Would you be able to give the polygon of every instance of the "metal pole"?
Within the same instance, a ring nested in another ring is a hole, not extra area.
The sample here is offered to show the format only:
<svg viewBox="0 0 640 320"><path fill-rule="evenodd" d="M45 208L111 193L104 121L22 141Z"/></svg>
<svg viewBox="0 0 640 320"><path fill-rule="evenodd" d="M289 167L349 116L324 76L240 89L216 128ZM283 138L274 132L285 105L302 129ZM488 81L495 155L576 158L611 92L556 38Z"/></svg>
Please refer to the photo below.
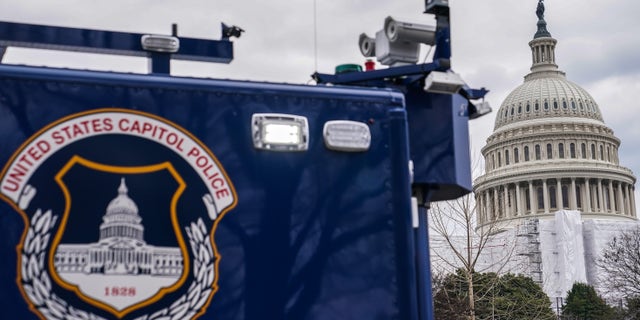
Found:
<svg viewBox="0 0 640 320"><path fill-rule="evenodd" d="M418 228L414 229L414 234L416 253L417 277L418 281L419 315L419 319L424 320L435 320L434 311L431 268L430 259L429 231L428 222L428 206L432 193L425 187L414 187L414 194L418 201Z"/></svg>

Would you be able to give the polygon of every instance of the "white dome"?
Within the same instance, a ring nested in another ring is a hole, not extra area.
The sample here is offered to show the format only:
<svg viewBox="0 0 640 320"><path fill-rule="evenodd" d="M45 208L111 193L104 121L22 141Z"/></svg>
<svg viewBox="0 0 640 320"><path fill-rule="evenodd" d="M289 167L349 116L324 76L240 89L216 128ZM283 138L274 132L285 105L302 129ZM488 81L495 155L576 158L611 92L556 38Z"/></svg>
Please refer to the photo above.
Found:
<svg viewBox="0 0 640 320"><path fill-rule="evenodd" d="M597 104L588 92L579 86L568 80L562 75L552 75L548 77L537 77L526 81L511 92L504 101L496 114L495 129L508 125L528 121L534 119L558 117L587 118L603 122L601 113Z"/></svg>

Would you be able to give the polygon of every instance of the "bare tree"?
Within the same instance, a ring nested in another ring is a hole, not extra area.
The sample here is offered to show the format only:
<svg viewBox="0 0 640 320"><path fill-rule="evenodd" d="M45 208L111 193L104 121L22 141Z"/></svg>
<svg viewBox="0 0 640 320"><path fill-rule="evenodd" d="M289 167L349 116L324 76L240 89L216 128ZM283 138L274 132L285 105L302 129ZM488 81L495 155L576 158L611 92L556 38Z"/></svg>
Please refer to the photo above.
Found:
<svg viewBox="0 0 640 320"><path fill-rule="evenodd" d="M430 226L433 235L432 240L443 242L440 247L432 250L432 254L438 259L433 268L435 272L448 270L462 270L463 279L466 283L469 315L467 319L476 319L475 303L482 299L492 299L486 295L493 290L484 290L482 296L474 291L474 273L490 271L500 273L507 265L515 249L515 238L512 244L502 243L502 255L479 271L479 262L483 253L502 230L500 220L493 220L478 228L476 226L477 207L472 195L470 194L457 199L444 202L432 203L430 213ZM443 265L437 265L438 261Z"/></svg>
<svg viewBox="0 0 640 320"><path fill-rule="evenodd" d="M597 262L598 267L602 268L605 272L604 276L600 279L606 290L611 293L626 297L636 297L640 296L640 227L623 232L612 238L603 251L602 257Z"/></svg>

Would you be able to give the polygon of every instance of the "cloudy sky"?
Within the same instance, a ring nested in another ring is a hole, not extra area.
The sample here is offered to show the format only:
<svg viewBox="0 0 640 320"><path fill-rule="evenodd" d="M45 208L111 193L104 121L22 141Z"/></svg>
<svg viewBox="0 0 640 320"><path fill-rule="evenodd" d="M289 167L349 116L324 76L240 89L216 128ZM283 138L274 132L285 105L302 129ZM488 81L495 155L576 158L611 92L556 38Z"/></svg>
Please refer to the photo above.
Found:
<svg viewBox="0 0 640 320"><path fill-rule="evenodd" d="M356 44L359 34L365 32L371 36L382 28L383 20L389 15L399 20L434 25L433 16L423 14L424 0L333 0L271 0L267 1L245 0L23 0L0 0L0 20L6 21L146 33L170 34L171 23L178 23L181 36L214 39L220 39L220 22L238 25L247 31L240 39L235 40L235 59L230 65L177 62L172 67L175 75L296 83L310 83L310 75L316 70L331 74L335 65L345 63L364 63ZM640 117L637 99L632 96L640 90L640 2L630 0L546 0L546 17L549 32L559 41L556 51L556 61L568 78L588 90L598 103L606 122L623 141L620 153L621 163L640 175ZM485 87L491 90L487 98L496 111L509 92L521 83L531 64L531 56L528 44L536 30L536 0L451 0L452 19L453 67L471 87ZM10 50L5 56L4 62L136 72L146 72L146 60L138 58L119 58L21 50ZM472 149L476 158L492 130L495 112L471 123Z"/></svg>

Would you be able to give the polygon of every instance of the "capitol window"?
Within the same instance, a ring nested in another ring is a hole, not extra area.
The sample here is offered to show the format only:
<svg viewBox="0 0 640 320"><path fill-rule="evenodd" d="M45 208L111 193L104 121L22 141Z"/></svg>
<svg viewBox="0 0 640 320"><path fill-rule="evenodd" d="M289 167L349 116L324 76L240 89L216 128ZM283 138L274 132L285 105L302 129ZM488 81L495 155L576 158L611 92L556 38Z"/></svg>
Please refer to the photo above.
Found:
<svg viewBox="0 0 640 320"><path fill-rule="evenodd" d="M559 143L558 145L559 157L561 159L565 158L564 157L564 145L563 143Z"/></svg>
<svg viewBox="0 0 640 320"><path fill-rule="evenodd" d="M510 164L509 151L510 150L505 150L505 165L509 165Z"/></svg>
<svg viewBox="0 0 640 320"><path fill-rule="evenodd" d="M519 163L519 150L520 149L516 148L514 150L514 163Z"/></svg>
<svg viewBox="0 0 640 320"><path fill-rule="evenodd" d="M558 104L556 100L554 98L553 104L553 108L557 110L558 108Z"/></svg>
<svg viewBox="0 0 640 320"><path fill-rule="evenodd" d="M530 111L530 104L528 101L526 107L526 112L529 113Z"/></svg>
<svg viewBox="0 0 640 320"><path fill-rule="evenodd" d="M575 145L576 144L572 143L570 145L570 157L573 159L577 158L576 157L576 150Z"/></svg>
<svg viewBox="0 0 640 320"><path fill-rule="evenodd" d="M544 104L544 109L547 110L549 109L548 101L545 99Z"/></svg>
<svg viewBox="0 0 640 320"><path fill-rule="evenodd" d="M529 148L530 147L526 146L524 148L524 159L525 161L529 161L530 160L529 157Z"/></svg>
<svg viewBox="0 0 640 320"><path fill-rule="evenodd" d="M568 108L567 105L566 101L563 99L562 103L563 107L563 109L567 109Z"/></svg>
<svg viewBox="0 0 640 320"><path fill-rule="evenodd" d="M587 155L586 149L586 145L587 144L583 143L581 145L581 150L582 158L585 159L586 159Z"/></svg>
<svg viewBox="0 0 640 320"><path fill-rule="evenodd" d="M541 160L541 150L540 145L535 145L535 159L537 160Z"/></svg>
<svg viewBox="0 0 640 320"><path fill-rule="evenodd" d="M551 144L547 144L547 159L552 159L552 146Z"/></svg>
<svg viewBox="0 0 640 320"><path fill-rule="evenodd" d="M548 187L549 191L549 196L550 208L555 209L557 208L556 194L556 190L555 186L550 186Z"/></svg>
<svg viewBox="0 0 640 320"><path fill-rule="evenodd" d="M539 109L539 102L536 100L534 108L535 111L538 111Z"/></svg>

